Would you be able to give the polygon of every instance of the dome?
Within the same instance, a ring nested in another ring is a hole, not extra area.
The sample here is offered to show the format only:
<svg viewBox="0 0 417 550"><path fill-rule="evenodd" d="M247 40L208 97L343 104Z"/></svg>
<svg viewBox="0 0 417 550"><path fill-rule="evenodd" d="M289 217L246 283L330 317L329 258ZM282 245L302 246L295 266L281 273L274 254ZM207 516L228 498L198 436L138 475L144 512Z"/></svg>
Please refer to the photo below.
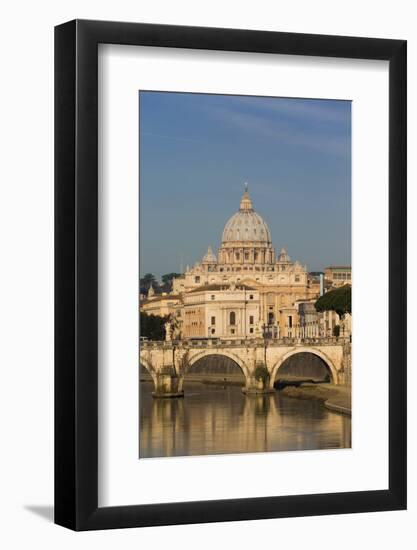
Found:
<svg viewBox="0 0 417 550"><path fill-rule="evenodd" d="M254 211L252 203L246 188L241 200L239 211L232 216L227 222L223 230L222 243L241 242L255 242L265 244L271 244L271 235L268 226L261 216Z"/></svg>
<svg viewBox="0 0 417 550"><path fill-rule="evenodd" d="M202 263L205 264L215 264L217 263L217 259L215 255L212 250L211 246L209 246L207 252L204 256L202 260Z"/></svg>

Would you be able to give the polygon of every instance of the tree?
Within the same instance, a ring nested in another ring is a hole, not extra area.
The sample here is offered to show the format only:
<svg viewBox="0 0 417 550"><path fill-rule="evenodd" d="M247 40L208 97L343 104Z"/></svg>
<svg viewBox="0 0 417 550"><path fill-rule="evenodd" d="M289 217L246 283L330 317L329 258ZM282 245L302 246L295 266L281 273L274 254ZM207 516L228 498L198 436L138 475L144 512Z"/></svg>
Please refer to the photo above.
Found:
<svg viewBox="0 0 417 550"><path fill-rule="evenodd" d="M317 300L315 304L316 310L320 312L327 311L335 311L341 319L348 313L351 313L351 285L346 285L326 293Z"/></svg>
<svg viewBox="0 0 417 550"><path fill-rule="evenodd" d="M173 285L173 279L180 276L181 274L173 272L172 273L164 274L161 279L162 283L161 287L163 292L167 292L168 293L172 291Z"/></svg>
<svg viewBox="0 0 417 550"><path fill-rule="evenodd" d="M144 312L140 312L140 336L145 337L151 340L159 340L157 341L165 340L165 324L169 318L168 316L148 315Z"/></svg>
<svg viewBox="0 0 417 550"><path fill-rule="evenodd" d="M140 279L140 292L145 295L148 291L151 285L152 285L155 291L156 291L159 286L158 282L156 280L155 276L151 273L147 273L141 278Z"/></svg>

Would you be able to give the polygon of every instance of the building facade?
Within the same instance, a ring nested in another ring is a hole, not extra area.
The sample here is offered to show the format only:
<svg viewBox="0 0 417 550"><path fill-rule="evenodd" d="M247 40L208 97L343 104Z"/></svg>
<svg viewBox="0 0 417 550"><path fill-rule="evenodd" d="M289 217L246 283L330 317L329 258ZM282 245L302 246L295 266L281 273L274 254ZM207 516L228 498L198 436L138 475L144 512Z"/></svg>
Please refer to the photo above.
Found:
<svg viewBox="0 0 417 550"><path fill-rule="evenodd" d="M186 338L199 337L253 337L261 335L266 331L272 336L287 336L292 334L299 321L297 302L314 300L319 296L320 285L309 278L307 268L298 261L293 262L284 248L276 255L268 225L255 210L246 187L240 202L239 210L224 225L220 247L217 256L209 246L202 260L187 268L184 274L173 281L173 295L181 297L181 302L176 308L176 318L179 332L178 337ZM236 325L230 324L230 315L236 319Z"/></svg>
<svg viewBox="0 0 417 550"><path fill-rule="evenodd" d="M183 295L183 301L180 311L182 322L182 338L243 338L259 336L260 316L260 307L259 292L251 286L230 284L223 285L213 284L196 288Z"/></svg>
<svg viewBox="0 0 417 550"><path fill-rule="evenodd" d="M177 310L177 306L181 303L181 297L173 293L165 293L156 295L151 284L146 298L142 298L140 301L140 311L141 311L149 315L156 315L161 317L165 317L175 315Z"/></svg>
<svg viewBox="0 0 417 550"><path fill-rule="evenodd" d="M351 285L352 282L351 277L351 266L327 266L324 273L325 282L330 283L331 287L335 288L346 285Z"/></svg>

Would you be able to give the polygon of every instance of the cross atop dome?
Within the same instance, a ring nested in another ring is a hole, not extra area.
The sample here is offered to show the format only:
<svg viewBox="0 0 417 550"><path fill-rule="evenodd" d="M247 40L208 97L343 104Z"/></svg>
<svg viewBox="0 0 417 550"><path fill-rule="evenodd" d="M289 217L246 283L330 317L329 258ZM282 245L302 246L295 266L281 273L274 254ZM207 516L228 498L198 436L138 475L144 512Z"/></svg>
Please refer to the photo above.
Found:
<svg viewBox="0 0 417 550"><path fill-rule="evenodd" d="M243 211L253 211L253 207L248 191L248 184L249 183L245 182L245 190L242 197L240 204L240 210Z"/></svg>

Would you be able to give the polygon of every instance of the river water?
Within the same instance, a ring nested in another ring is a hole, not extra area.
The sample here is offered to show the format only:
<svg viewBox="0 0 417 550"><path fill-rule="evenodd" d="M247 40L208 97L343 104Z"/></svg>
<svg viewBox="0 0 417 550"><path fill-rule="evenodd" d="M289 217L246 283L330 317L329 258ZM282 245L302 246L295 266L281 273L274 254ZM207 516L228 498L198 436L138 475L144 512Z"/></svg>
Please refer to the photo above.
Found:
<svg viewBox="0 0 417 550"><path fill-rule="evenodd" d="M153 382L140 381L140 419L139 458L255 452L347 448L351 447L351 419L347 416L329 411L320 402L287 397L278 392L264 396L245 396L239 386L225 386L209 385L197 382L186 382L184 398L152 399Z"/></svg>

